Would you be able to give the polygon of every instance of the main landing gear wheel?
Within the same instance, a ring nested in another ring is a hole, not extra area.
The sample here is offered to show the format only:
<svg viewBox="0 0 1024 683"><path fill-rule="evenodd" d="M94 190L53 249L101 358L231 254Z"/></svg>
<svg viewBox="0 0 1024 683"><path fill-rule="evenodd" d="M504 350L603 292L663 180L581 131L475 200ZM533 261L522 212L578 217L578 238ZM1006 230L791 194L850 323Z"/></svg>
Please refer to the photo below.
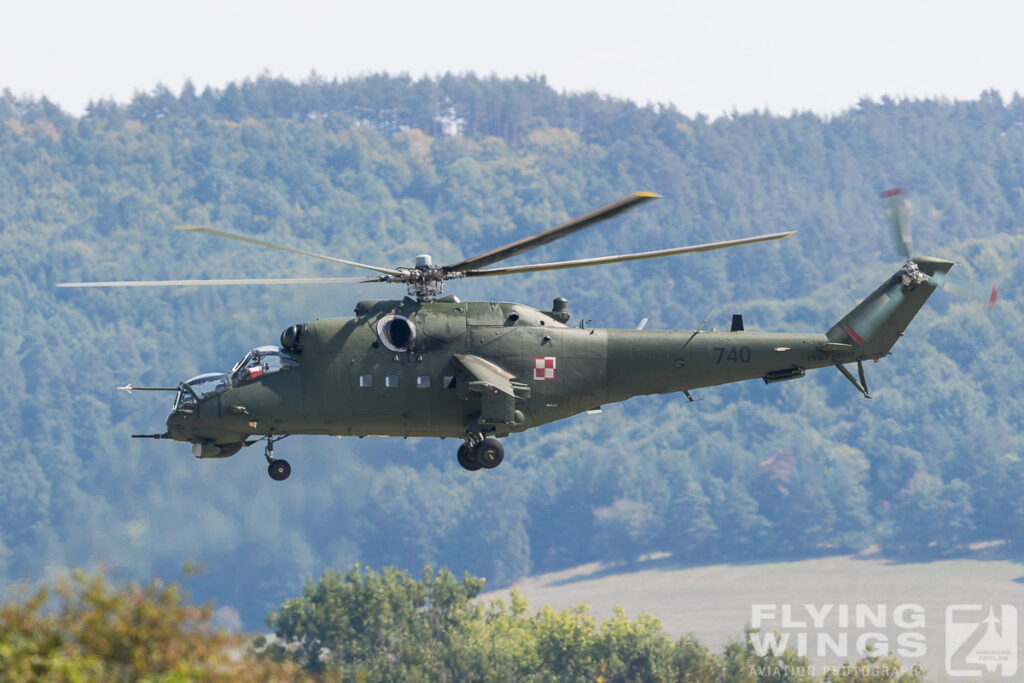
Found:
<svg viewBox="0 0 1024 683"><path fill-rule="evenodd" d="M457 459L459 464L465 469L471 471L476 471L482 468L481 466L476 460L473 454L473 447L468 443L463 443L459 448L457 452Z"/></svg>
<svg viewBox="0 0 1024 683"><path fill-rule="evenodd" d="M268 466L268 473L271 478L276 481L283 481L289 477L291 470L289 463L285 460L281 459L273 459Z"/></svg>
<svg viewBox="0 0 1024 683"><path fill-rule="evenodd" d="M493 438L486 438L473 447L473 458L479 466L488 469L494 468L502 463L504 456L504 449L501 443L497 440Z"/></svg>

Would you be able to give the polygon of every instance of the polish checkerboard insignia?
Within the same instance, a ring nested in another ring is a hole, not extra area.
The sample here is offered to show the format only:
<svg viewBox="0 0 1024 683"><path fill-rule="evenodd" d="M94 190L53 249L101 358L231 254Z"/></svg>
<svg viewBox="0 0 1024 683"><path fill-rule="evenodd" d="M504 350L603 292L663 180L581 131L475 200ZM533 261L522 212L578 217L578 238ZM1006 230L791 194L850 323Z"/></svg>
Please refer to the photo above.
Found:
<svg viewBox="0 0 1024 683"><path fill-rule="evenodd" d="M534 357L534 380L540 381L555 380L556 376L556 357Z"/></svg>

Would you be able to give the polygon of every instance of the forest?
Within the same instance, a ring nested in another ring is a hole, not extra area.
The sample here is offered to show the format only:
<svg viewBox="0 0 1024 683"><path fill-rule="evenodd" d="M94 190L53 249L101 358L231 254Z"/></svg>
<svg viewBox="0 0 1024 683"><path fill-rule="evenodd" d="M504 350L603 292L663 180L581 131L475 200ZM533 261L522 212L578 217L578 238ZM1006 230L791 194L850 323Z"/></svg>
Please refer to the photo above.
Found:
<svg viewBox="0 0 1024 683"><path fill-rule="evenodd" d="M310 577L356 564L418 572L427 563L486 578L488 588L504 587L527 575L599 560L627 567L645 553L666 552L680 566L852 553L875 547L887 557L929 559L958 555L974 542L999 542L1015 558L1024 544L1024 465L1019 437L1024 410L1018 283L1024 271L1024 99L984 92L976 101L864 99L837 116L740 111L713 119L586 93L558 93L542 79L373 75L345 81L254 79L219 89L140 92L130 103L96 102L76 118L46 100L0 95L0 378L0 576L8 594L72 567L105 564L126 577L174 576L185 559L205 568L189 587L198 601L216 600L218 625L254 630ZM196 461L182 444L129 438L131 434L163 432L170 394L116 392L118 385L172 386L201 372L229 369L249 348L274 342L287 324L350 313L356 301L402 296L383 285L58 291L60 281L354 275L339 266L170 229L188 222L367 263L407 266L421 252L442 264L494 248L639 190L663 194L660 201L531 254L549 260L596 256L789 230L798 234L779 243L597 268L458 282L448 288L463 299L516 301L546 309L557 295L569 299L574 324L630 329L647 316L650 329L724 328L740 312L750 330L823 332L900 266L878 192L899 184L912 196L915 249L958 262L955 270L1003 293L996 308L939 290L889 357L866 369L874 398L865 401L838 372L823 370L781 385L751 382L695 392L694 404L679 395L641 398L508 438L504 465L491 472L465 472L456 464L452 441L294 437L278 446L294 469L287 483L271 482L257 447L223 460Z"/></svg>

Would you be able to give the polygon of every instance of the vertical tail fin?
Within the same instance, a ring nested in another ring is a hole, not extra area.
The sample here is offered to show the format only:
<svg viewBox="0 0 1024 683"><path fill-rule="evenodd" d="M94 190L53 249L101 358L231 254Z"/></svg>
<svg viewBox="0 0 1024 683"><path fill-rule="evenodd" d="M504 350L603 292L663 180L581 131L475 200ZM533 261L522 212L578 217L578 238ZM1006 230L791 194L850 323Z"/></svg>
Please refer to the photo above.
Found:
<svg viewBox="0 0 1024 683"><path fill-rule="evenodd" d="M830 329L827 334L829 342L849 344L857 348L862 358L877 358L886 355L937 286L930 278L938 274L945 274L954 264L950 261L929 257L916 257L891 277Z"/></svg>

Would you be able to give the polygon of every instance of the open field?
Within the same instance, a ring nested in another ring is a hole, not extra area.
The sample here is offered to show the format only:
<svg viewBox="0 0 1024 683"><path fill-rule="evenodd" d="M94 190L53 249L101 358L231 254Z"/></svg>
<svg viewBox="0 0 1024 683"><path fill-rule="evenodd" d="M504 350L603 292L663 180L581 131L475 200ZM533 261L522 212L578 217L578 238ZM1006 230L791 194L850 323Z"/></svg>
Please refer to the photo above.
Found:
<svg viewBox="0 0 1024 683"><path fill-rule="evenodd" d="M1004 559L990 558L983 552L971 558L918 563L899 563L870 556L840 556L790 562L742 565L730 564L683 568L671 564L671 558L659 558L640 563L635 570L593 564L522 580L517 586L534 608L546 604L559 609L586 602L598 618L610 617L616 605L621 605L632 619L644 611L659 617L672 636L693 633L714 651L720 651L729 638L741 637L744 624L750 623L755 604L764 617L763 630L790 634L789 647L796 650L802 633L807 640L807 655L820 671L824 666L842 664L843 657L834 655L845 633L850 659L858 659L854 646L859 637L878 644L884 639L904 663L918 662L927 668L929 681L959 680L946 676L946 611L951 604L982 605L982 609L957 612L957 622L972 625L987 616L991 604L999 617L1002 604L1024 609L1024 564ZM1017 671L1012 680L1024 677L1024 661L1019 628L1017 639ZM508 590L490 592L483 597L507 597ZM849 613L845 627L839 621L844 604ZM821 628L814 626L814 616L830 610L820 621ZM901 648L921 656L900 656ZM1011 680L994 674L983 680ZM784 620L783 609L792 610L789 618ZM827 656L815 654L820 646Z"/></svg>

